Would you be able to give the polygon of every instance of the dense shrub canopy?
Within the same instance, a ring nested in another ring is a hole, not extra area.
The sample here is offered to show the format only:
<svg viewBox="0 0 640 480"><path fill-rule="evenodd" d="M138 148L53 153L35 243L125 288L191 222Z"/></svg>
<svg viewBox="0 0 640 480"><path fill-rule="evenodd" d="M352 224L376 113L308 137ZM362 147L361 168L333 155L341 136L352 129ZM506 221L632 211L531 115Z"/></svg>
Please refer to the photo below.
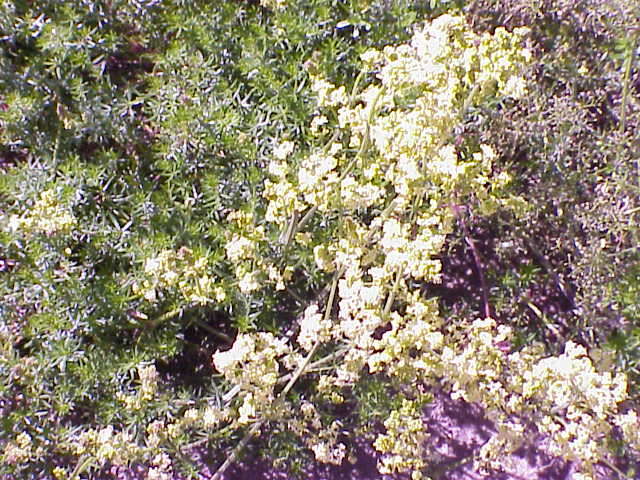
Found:
<svg viewBox="0 0 640 480"><path fill-rule="evenodd" d="M112 1L42 0L0 2L0 474L15 478L98 478L114 466L141 466L150 480L199 475L191 452L205 448L218 475L241 456L249 440L272 462L287 461L293 473L310 461L338 464L348 461L356 433L381 452L380 473L408 473L415 479L436 475L437 455L426 448L429 432L421 411L437 391L481 406L494 427L493 437L469 458L478 470L501 471L505 456L542 434L547 452L575 464L576 478L596 478L597 465L631 479L640 453L638 387L640 378L639 255L640 175L638 125L640 7L633 2L547 0L536 6L522 0L413 2L409 0Z"/></svg>

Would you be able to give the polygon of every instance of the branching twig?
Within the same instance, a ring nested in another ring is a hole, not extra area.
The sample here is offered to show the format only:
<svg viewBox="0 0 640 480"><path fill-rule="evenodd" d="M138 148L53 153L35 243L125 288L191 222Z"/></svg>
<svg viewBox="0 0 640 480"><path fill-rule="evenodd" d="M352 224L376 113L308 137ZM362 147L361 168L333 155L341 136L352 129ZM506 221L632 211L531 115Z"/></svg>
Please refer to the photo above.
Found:
<svg viewBox="0 0 640 480"><path fill-rule="evenodd" d="M263 418L254 423L249 430L227 458L224 463L220 466L210 480L219 480L227 469L234 463L241 452L249 442L265 423L266 419ZM278 395L276 403L283 402L288 393L300 377L305 371L320 344L320 340L317 340L309 352L302 363L291 377L288 382ZM344 272L344 268L335 273L331 289L325 310L325 320L330 317L333 303L337 287L338 281Z"/></svg>
<svg viewBox="0 0 640 480"><path fill-rule="evenodd" d="M264 424L267 420L261 419L254 423L225 461L217 470L211 478L211 480L220 480L225 471L234 463L239 455L248 443ZM298 368L290 377L288 382L277 397L276 402L280 402L284 401L285 397L300 377L310 365L313 367L327 360L331 355L311 364L311 360L321 343L317 341L307 355L302 363ZM331 313L339 280L346 271L346 267L342 266L339 270L335 272L326 304L325 313L325 321L330 318ZM396 199L394 198L380 215L383 220L392 212L396 204ZM223 398L230 401L241 390L237 385ZM375 233L375 229L371 229L364 241L369 242ZM326 294L326 287L319 293L319 298L323 298ZM287 374L281 381L289 377Z"/></svg>

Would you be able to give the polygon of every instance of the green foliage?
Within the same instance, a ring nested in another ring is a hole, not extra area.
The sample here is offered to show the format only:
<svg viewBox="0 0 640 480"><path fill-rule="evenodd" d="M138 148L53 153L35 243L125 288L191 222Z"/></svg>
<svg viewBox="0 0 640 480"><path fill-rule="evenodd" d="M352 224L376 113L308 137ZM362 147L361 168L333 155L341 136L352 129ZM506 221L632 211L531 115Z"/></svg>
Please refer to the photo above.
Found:
<svg viewBox="0 0 640 480"><path fill-rule="evenodd" d="M485 138L504 154L502 160L514 174L514 187L525 195L530 206L518 220L501 215L492 226L492 234L500 239L494 252L486 252L498 261L505 280L496 284L495 295L500 304L497 315L517 319L522 326L538 322L541 316L527 306L533 300L538 311L548 318L552 327L542 330L554 343L558 337L580 338L586 344L604 344L613 332L632 332L637 326L637 318L631 305L638 304L633 285L637 276L637 210L640 200L638 192L638 144L632 137L638 121L638 103L632 92L637 91L638 58L630 53L637 50L637 36L628 34L637 30L638 8L636 3L618 2L549 0L542 3L476 0L468 7L476 23L484 29L497 23L530 24L540 57L536 70L530 72L531 94L516 108L503 110L500 116L490 112L482 113L475 121L484 122ZM538 268L532 286L513 284L514 277L520 278L519 268L512 265L522 262L522 256Z"/></svg>
<svg viewBox="0 0 640 480"><path fill-rule="evenodd" d="M487 273L496 316L515 328L514 350L544 339L549 353L559 354L566 339L607 346L617 354L618 368L629 374L633 402L637 400L640 333L638 266L638 152L633 133L638 128L636 37L625 35L634 22L610 15L613 7L592 0L598 21L583 28L567 14L567 2L560 1L557 16L526 2L467 2L460 0L298 0L278 9L278 1L189 1L24 0L0 3L0 434L0 474L17 477L94 478L114 465L136 464L167 473L164 454L172 459L174 470L194 479L198 474L189 457L195 446L205 446L219 466L252 426L221 414L227 404L240 411L247 394L211 364L214 352L228 351L241 334L262 333L294 341L306 306L330 298L333 273L319 268L315 248L356 234L358 223L384 217L385 204L348 211L344 206L290 222L293 236L266 219L265 182L275 149L288 140L297 146L288 165L294 174L319 142L310 122L322 109L331 125L337 124L337 112L319 105L312 86L320 77L356 96L379 83L374 66L363 68L362 53L408 42L417 25L463 6L478 31L530 24L540 72L531 72L529 96L518 101L487 91L442 141L456 145L458 160L467 164L466 181L487 174L481 189L461 182L447 201L467 202L473 227L480 213L492 214L502 264ZM301 471L314 454L300 451L301 432L310 421L325 444L347 443L346 430L371 432L390 416L429 400L429 394L386 374L364 376L352 387L323 392L316 386L327 372L336 370L346 345L316 350L307 372L290 391L284 386L293 374L275 381L287 402L276 403L264 421L274 435L261 435L258 444L271 461L292 464ZM255 291L245 290L228 250L234 237L250 231L264 232L250 267L258 270L262 258L287 278L285 288L268 281ZM541 309L535 296L540 283L576 293L570 317ZM459 335L478 314L480 301L466 299L443 332ZM415 304L397 300L396 291L425 289L424 281L396 282L384 310L405 313ZM473 166L474 154L486 143L502 155L492 171ZM466 235L446 213L438 213L452 244ZM335 128L347 159L360 158L345 129ZM413 90L393 100L408 114L423 91ZM514 269L504 267L523 250L532 258ZM387 106L367 121L380 120L395 107ZM419 194L408 217L412 222L422 203ZM367 144L365 164L380 153ZM459 206L434 204L427 207L446 212ZM393 187L382 177L374 180L389 193ZM587 15L587 6L579 4L575 15ZM551 234L535 236L549 224ZM304 402L321 398L312 408Z"/></svg>
<svg viewBox="0 0 640 480"><path fill-rule="evenodd" d="M0 8L0 132L2 239L0 254L8 271L1 274L2 314L2 397L7 408L2 437L8 440L24 430L34 439L32 459L56 458L47 468L64 467L65 456L56 450L70 428L116 424L126 430L143 428L153 418L163 418L181 387L190 402L213 395L215 385L178 387L181 375L169 367L162 381L165 399L149 406L145 419L124 410L117 396L135 384L135 368L150 362L167 365L180 356L187 364L181 368L210 372L210 353L230 342L235 330L280 329L282 316L291 317L300 307L299 300L274 294L250 299L236 291L225 261L225 218L230 208L262 208L253 201L262 189L263 171L272 137L304 140L312 105L304 63L313 58L336 79L348 81L356 68L354 61L367 47L407 39L412 23L430 12L417 4L370 5L366 2L311 1L277 12L250 3L220 2L85 2L71 1L3 2ZM217 302L201 304L183 296L180 289L170 288L158 292L160 302L148 303L135 288L146 278L145 261L161 252L186 248L204 261L219 290ZM44 191L52 192L52 208L33 213ZM1 467L16 472L43 466L21 461ZM298 295L307 296L318 284L305 285L301 277ZM54 224L71 214L73 230Z"/></svg>

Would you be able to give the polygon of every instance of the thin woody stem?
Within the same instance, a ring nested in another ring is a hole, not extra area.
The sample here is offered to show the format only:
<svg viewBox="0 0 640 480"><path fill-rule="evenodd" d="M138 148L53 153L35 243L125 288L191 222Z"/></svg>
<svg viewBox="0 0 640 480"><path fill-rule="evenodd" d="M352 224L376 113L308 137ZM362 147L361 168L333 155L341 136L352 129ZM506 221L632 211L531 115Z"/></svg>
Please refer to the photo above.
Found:
<svg viewBox="0 0 640 480"><path fill-rule="evenodd" d="M238 445L234 448L232 452L211 478L211 480L220 480L225 471L234 463L241 452L260 429L267 420L261 419L253 424L249 430L244 436ZM319 339L314 345L289 381L278 395L276 402L282 402L287 394L295 384L306 369L320 344ZM338 281L344 272L344 268L335 274L331 290L325 311L325 320L329 318L335 295Z"/></svg>
<svg viewBox="0 0 640 480"><path fill-rule="evenodd" d="M220 480L225 471L235 462L237 458L248 443L266 422L264 418L254 423L231 453L210 479L213 480ZM287 394L291 389L310 364L311 359L321 344L318 339L301 364L285 386L280 392L275 402L282 402ZM326 321L330 318L339 280L346 271L346 267L342 266L339 270L335 272L326 304L324 318ZM394 198L379 216L384 219L394 210L396 202ZM374 234L373 230L368 233L365 241L369 242ZM239 388L234 388L229 400L239 392ZM310 365L316 365L320 362L318 362Z"/></svg>
<svg viewBox="0 0 640 480"><path fill-rule="evenodd" d="M262 419L252 425L252 426L232 452L211 478L211 480L220 480L225 471L234 463L236 459L251 439L260 429L266 420Z"/></svg>

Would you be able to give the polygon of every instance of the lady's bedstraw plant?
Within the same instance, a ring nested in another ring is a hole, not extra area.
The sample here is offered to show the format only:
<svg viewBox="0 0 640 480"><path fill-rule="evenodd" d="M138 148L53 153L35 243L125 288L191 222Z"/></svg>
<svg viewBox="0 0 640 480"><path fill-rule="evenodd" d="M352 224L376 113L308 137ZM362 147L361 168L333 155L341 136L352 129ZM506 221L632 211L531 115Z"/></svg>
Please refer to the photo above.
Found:
<svg viewBox="0 0 640 480"><path fill-rule="evenodd" d="M265 190L267 229L262 221L246 222L227 248L232 264L249 256L234 254L243 250L256 257L265 250L265 231L274 230L288 247L313 254L317 268L332 275L337 285L337 312L331 303L310 306L302 317L295 343L289 343L289 352L313 353L320 347L331 350L334 369L316 376L318 398L341 398L340 389L354 385L364 374L384 374L401 390L419 385L449 385L455 395L483 405L496 423L498 434L479 452L479 466L498 468L499 453L517 449L525 440L525 429L532 424L549 436L549 451L578 463L585 478L589 478L594 464L606 458L606 439L615 423L628 435L628 423L636 421L627 414L619 416L621 403L626 399L625 375L597 371L582 348L569 342L563 356L543 358L543 349L537 346L510 353L512 331L489 318L462 325L444 326L434 302L422 298L419 282L437 282L441 265L436 258L454 221L451 205L478 202L482 211L493 212L497 206L511 206L518 200L495 195L510 178L492 173L495 152L486 144L472 151L457 148L451 134L469 108L495 96L519 97L526 89L520 72L531 56L522 46L526 28L476 36L459 16L443 15L416 32L409 44L363 53L364 70L351 93L316 74L312 78L319 105L310 127L320 145L305 154L293 142L283 141L275 146ZM271 370L270 380L263 385L251 379L257 364L239 353L243 345L263 344L264 353L251 351L251 358L274 358L285 350L288 338L276 339L270 346L261 341L265 332L242 335L231 350L214 355L216 366L242 393L237 415L245 423L248 411L257 418L271 415L277 371L282 375L295 357ZM380 464L380 473L411 472L412 478L422 478L425 472L424 455L419 454L425 432L419 419L419 405L426 399L413 387L398 411L392 412L374 446L385 454ZM257 260L251 273L255 290L277 278ZM319 460L340 458L341 443L335 443L336 455L317 455L327 447L322 443L323 449L311 447ZM324 227L305 229L306 224Z"/></svg>
<svg viewBox="0 0 640 480"><path fill-rule="evenodd" d="M595 478L593 468L596 463L606 461L608 455L607 440L611 435L614 424L620 426L625 439L631 446L637 445L638 433L629 429L629 424L639 425L632 412L624 412L623 402L628 399L626 375L598 370L583 347L572 342L567 342L564 353L558 356L544 356L544 346L537 344L510 353L513 332L510 327L499 325L491 318L474 321L466 330L454 333L457 346L446 346L442 353L442 372L451 386L454 397L460 397L470 402L478 402L486 408L487 415L495 424L497 433L482 447L476 460L479 468L497 469L507 467L505 457L526 443L528 430L533 426L540 432L547 435L546 447L551 454L576 462L583 479Z"/></svg>
<svg viewBox="0 0 640 480"><path fill-rule="evenodd" d="M332 304L310 306L302 317L295 344L285 338L265 343L263 332L242 335L230 351L215 354L214 364L242 393L237 413L241 422L268 415L273 403L277 372L284 373L287 363L296 364L294 357L260 376L261 382L255 382L256 359L267 357L271 365L288 343L290 352L312 353L319 347L337 349L332 358L336 368L318 377L317 393L321 396L339 398L339 389L353 385L364 374L385 374L400 384L430 383L450 373L441 358L445 345L455 341L443 327L434 302L421 298L416 282L437 281L440 269L437 256L453 223L452 204L473 198L485 203L502 201L491 196L497 182L492 176L494 153L488 145L480 145L476 151L460 151L452 141L453 129L460 124L467 108L495 95L519 96L525 88L518 73L530 55L521 45L525 29L510 33L500 28L492 35L477 36L466 26L463 17L444 15L416 32L409 44L369 51L362 55L364 70L351 93L316 74L311 76L319 107L310 127L319 144L304 156L290 140L276 144L263 196L267 201L265 219L268 226L237 211L229 216L238 229L227 246L228 259L235 265L241 290L255 290L268 283L286 281L286 266L280 275L273 275L274 264L259 258L267 249L266 231L274 231L288 248L311 253L318 269L333 275L337 293L337 312L332 312ZM386 433L375 444L382 451L392 454L381 463L382 473L410 470L417 477L424 464L415 453L420 435L407 434L407 422L388 420ZM417 392L417 403L407 400L391 418L399 418L421 402ZM325 449L311 447L320 460ZM303 231L307 224L326 227Z"/></svg>
<svg viewBox="0 0 640 480"><path fill-rule="evenodd" d="M498 432L479 452L476 460L481 467L498 468L506 453L524 444L533 425L548 437L548 451L577 462L584 479L591 477L595 463L607 460L606 442L615 427L633 449L640 445L638 416L623 406L627 396L625 375L600 369L581 346L568 342L562 355L548 356L539 344L513 350L511 329L489 318L448 325L439 316L437 302L424 296L424 284L440 279L439 253L453 227L457 205L478 206L484 214L515 205L521 200L501 194L510 176L496 172L495 153L489 145L454 142L454 132L470 109L495 98L522 96L526 86L520 73L531 57L523 45L526 29L476 35L461 16L443 15L416 31L409 43L363 53L362 70L353 87L336 85L310 67L311 85L317 99L317 110L308 125L312 140L304 145L286 138L275 141L262 190L250 203L228 214L224 253L230 268L213 268L211 259L196 248L154 248L129 284L139 309L163 303L200 306L223 302L229 298L292 293L306 278L323 279L325 287L292 328L276 325L269 331L240 331L232 345L213 354L216 397L177 399L148 357L137 355L131 365L133 388L112 392L119 409L101 425L57 436L55 451L62 458L77 458L75 471L59 465L52 469L56 478L78 478L93 466L103 467L141 462L149 465L148 480L171 479L190 448L207 443L219 451L232 450L213 478L219 478L252 436L271 431L295 435L318 461L339 464L349 457L349 442L343 424L330 413L358 383L370 377L385 381L397 395L374 447L384 454L378 468L381 473L407 472L416 480L428 476L428 452L421 451L428 435L420 416L430 387L444 388L457 397L483 405ZM9 228L18 235L50 237L70 235L77 221L70 209L47 189L25 214L8 217ZM2 461L17 468L42 457L40 432L20 425L3 444ZM285 3L279 0L264 0L259 3L275 10Z"/></svg>

